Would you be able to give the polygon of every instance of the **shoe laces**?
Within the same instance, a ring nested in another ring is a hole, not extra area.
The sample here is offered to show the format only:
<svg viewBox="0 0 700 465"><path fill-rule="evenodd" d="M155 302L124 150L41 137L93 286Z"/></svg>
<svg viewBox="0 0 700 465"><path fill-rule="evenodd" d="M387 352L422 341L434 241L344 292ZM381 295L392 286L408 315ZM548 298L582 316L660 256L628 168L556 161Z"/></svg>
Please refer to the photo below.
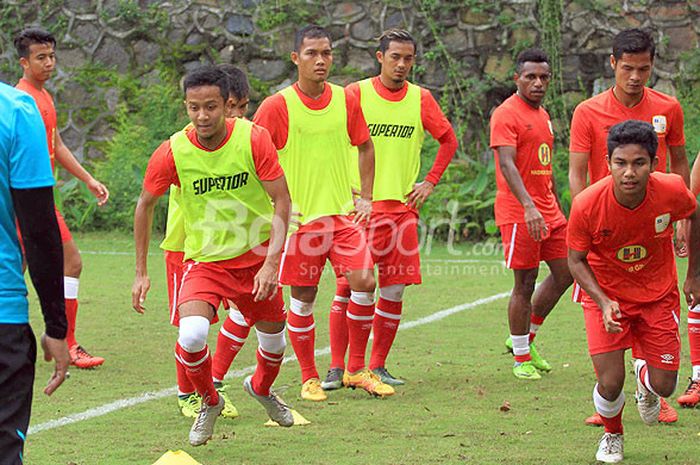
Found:
<svg viewBox="0 0 700 465"><path fill-rule="evenodd" d="M199 397L195 394L191 394L185 399L185 403L193 407L197 406L199 402Z"/></svg>
<svg viewBox="0 0 700 465"><path fill-rule="evenodd" d="M277 393L270 389L270 393L268 397L281 409L285 408L290 409L289 405L284 401L282 399Z"/></svg>
<svg viewBox="0 0 700 465"><path fill-rule="evenodd" d="M606 454L615 453L620 452L622 443L622 437L620 434L610 433L606 433L602 439L603 447Z"/></svg>
<svg viewBox="0 0 700 465"><path fill-rule="evenodd" d="M691 378L689 378L690 380L688 387L685 392L686 395L695 394L696 394L700 395L700 380L694 380Z"/></svg>
<svg viewBox="0 0 700 465"><path fill-rule="evenodd" d="M75 348L77 357L82 357L90 358L94 357L81 346L79 344L76 349Z"/></svg>

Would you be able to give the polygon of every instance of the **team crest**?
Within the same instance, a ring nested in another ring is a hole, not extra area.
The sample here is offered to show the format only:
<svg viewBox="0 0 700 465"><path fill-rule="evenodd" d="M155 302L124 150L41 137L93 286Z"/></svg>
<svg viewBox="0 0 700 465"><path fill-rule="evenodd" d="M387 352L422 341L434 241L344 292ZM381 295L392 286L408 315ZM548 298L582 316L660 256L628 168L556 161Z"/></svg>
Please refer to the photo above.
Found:
<svg viewBox="0 0 700 465"><path fill-rule="evenodd" d="M617 257L620 261L627 263L631 263L639 261L643 259L647 256L647 251L644 246L638 245L633 245L631 246L626 246L618 250Z"/></svg>
<svg viewBox="0 0 700 465"><path fill-rule="evenodd" d="M538 149L538 156L539 160L543 166L548 166L551 162L552 158L550 146L543 142Z"/></svg>
<svg viewBox="0 0 700 465"><path fill-rule="evenodd" d="M666 213L656 217L655 220L655 231L657 234L661 233L666 230L670 223L670 213Z"/></svg>
<svg viewBox="0 0 700 465"><path fill-rule="evenodd" d="M655 115L652 119L652 124L656 133L659 134L665 134L667 129L667 118L663 115Z"/></svg>

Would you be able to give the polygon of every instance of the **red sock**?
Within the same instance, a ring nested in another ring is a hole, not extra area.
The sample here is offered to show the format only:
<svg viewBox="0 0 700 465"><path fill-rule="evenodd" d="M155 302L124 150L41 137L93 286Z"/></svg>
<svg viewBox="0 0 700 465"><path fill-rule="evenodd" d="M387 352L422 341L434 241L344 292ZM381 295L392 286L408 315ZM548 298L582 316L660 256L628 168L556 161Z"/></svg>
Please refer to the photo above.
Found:
<svg viewBox="0 0 700 465"><path fill-rule="evenodd" d="M355 302L351 298L347 310L347 319L349 346L349 353L348 358L347 371L351 373L355 373L365 368L365 354L369 337L371 331L374 312L374 304L366 305L361 305Z"/></svg>
<svg viewBox="0 0 700 465"><path fill-rule="evenodd" d="M350 288L346 285L339 284L336 291L336 295L333 301L329 317L330 334L331 362L330 367L344 369L345 367L345 355L347 350L348 340L348 331L346 319L346 312L348 305L350 293Z"/></svg>
<svg viewBox="0 0 700 465"><path fill-rule="evenodd" d="M697 313L691 310L688 314L688 336L690 352L691 365L696 366L700 365L700 309Z"/></svg>
<svg viewBox="0 0 700 465"><path fill-rule="evenodd" d="M75 334L76 320L77 316L78 304L78 299L65 299L65 308L67 320L67 326L66 341L69 348L77 345Z"/></svg>
<svg viewBox="0 0 700 465"><path fill-rule="evenodd" d="M531 320L529 336L529 342L532 343L536 336L536 334L540 327L544 323L545 317L537 316L533 311L531 314Z"/></svg>
<svg viewBox="0 0 700 465"><path fill-rule="evenodd" d="M315 325L313 315L301 316L289 311L287 318L287 327L290 340L301 369L302 379L302 383L312 378L319 378L315 363L315 356L314 352L315 342Z"/></svg>
<svg viewBox="0 0 700 465"><path fill-rule="evenodd" d="M376 306L373 324L373 329L374 337L371 354L369 368L374 369L380 367L385 367L386 359L393 343L398 329L401 316L402 306L402 302L397 302L384 299L380 297Z"/></svg>
<svg viewBox="0 0 700 465"><path fill-rule="evenodd" d="M183 394L190 394L195 392L194 385L190 381L187 375L186 369L184 365L180 361L176 356L176 370L178 390L178 395Z"/></svg>
<svg viewBox="0 0 700 465"><path fill-rule="evenodd" d="M194 386L203 399L208 399L208 405L216 405L219 400L218 394L214 387L211 374L211 359L207 345L201 351L194 353L190 353L186 351L176 342L176 356L185 367L187 377Z"/></svg>
<svg viewBox="0 0 700 465"><path fill-rule="evenodd" d="M279 372L283 358L283 354L276 354L264 351L262 348L258 347L257 355L257 365L251 381L252 387L256 394L266 396L270 394L270 389Z"/></svg>
<svg viewBox="0 0 700 465"><path fill-rule="evenodd" d="M213 357L212 372L213 378L219 381L223 380L234 359L242 348L250 331L250 327L241 325L237 323L229 317L227 317L220 329L217 340L216 350Z"/></svg>
<svg viewBox="0 0 700 465"><path fill-rule="evenodd" d="M610 418L600 415L603 422L605 432L608 433L619 434L623 434L622 415L624 408L624 404L619 413L614 417Z"/></svg>

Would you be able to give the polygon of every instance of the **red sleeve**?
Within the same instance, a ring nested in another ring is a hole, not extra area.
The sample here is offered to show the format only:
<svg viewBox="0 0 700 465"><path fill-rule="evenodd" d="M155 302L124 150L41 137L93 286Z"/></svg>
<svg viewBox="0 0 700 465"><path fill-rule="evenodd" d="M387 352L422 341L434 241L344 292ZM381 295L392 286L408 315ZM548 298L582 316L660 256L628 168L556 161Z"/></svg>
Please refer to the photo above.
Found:
<svg viewBox="0 0 700 465"><path fill-rule="evenodd" d="M569 220L567 227L567 244L568 248L581 252L585 252L590 250L592 243L592 236L588 227L588 223L585 212L586 208L585 203L581 201L581 196L577 196L574 200L571 208Z"/></svg>
<svg viewBox="0 0 700 465"><path fill-rule="evenodd" d="M449 131L453 131L452 127L449 121L445 116L436 100L428 89L421 88L421 118L424 129L430 133L435 140L439 140Z"/></svg>
<svg viewBox="0 0 700 465"><path fill-rule="evenodd" d="M161 196L165 194L171 185L180 186L173 155L169 140L162 143L153 153L149 161L145 174L143 184L144 189L154 196Z"/></svg>
<svg viewBox="0 0 700 465"><path fill-rule="evenodd" d="M435 185L437 184L451 161L458 147L458 142L452 127L450 126L448 131L438 139L440 146L435 159L431 168L425 179Z"/></svg>
<svg viewBox="0 0 700 465"><path fill-rule="evenodd" d="M692 192L687 187L681 177L676 175L673 178L672 184L667 191L676 193L669 197L673 210L671 221L674 222L680 219L684 219L689 217L696 211L698 204L696 199Z"/></svg>
<svg viewBox="0 0 700 465"><path fill-rule="evenodd" d="M517 147L518 133L515 118L509 115L507 110L502 107L498 107L493 114L490 123L490 147L495 149L496 147L503 146L508 146Z"/></svg>
<svg viewBox="0 0 700 465"><path fill-rule="evenodd" d="M591 133L585 113L585 111L580 104L575 110L572 119L570 131L570 145L569 152L586 153L590 153L592 149Z"/></svg>
<svg viewBox="0 0 700 465"><path fill-rule="evenodd" d="M251 138L251 145L257 177L262 181L272 181L279 178L284 175L283 171L279 163L277 151L268 131L263 127L254 125L252 129Z"/></svg>
<svg viewBox="0 0 700 465"><path fill-rule="evenodd" d="M356 146L362 145L370 139L368 127L361 108L359 86L358 87L358 91L354 92L346 87L345 90L346 105L347 111L347 125L348 133L350 137L351 145Z"/></svg>
<svg viewBox="0 0 700 465"><path fill-rule="evenodd" d="M673 119L670 126L670 130L666 138L666 142L668 147L677 146L685 146L684 123L684 117L681 105L676 101L674 106Z"/></svg>
<svg viewBox="0 0 700 465"><path fill-rule="evenodd" d="M253 122L267 129L277 150L283 149L287 142L289 121L287 108L284 98L281 94L277 93L267 98L263 101L253 117Z"/></svg>

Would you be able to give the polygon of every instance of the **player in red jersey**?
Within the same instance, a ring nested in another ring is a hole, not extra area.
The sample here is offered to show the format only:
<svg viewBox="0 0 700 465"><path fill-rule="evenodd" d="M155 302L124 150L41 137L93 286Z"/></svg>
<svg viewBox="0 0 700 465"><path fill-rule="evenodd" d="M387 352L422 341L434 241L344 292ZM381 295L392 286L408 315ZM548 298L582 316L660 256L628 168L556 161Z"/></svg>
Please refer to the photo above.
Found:
<svg viewBox="0 0 700 465"><path fill-rule="evenodd" d="M671 396L676 386L680 352L679 320L680 302L672 238L674 221L690 218L690 253L687 276L683 290L690 306L700 303L700 227L696 200L680 176L654 171L658 162L656 157L658 141L654 126L648 123L632 120L613 126L608 135L608 161L611 174L580 193L573 202L567 239L571 272L583 289L582 301L589 349L598 380L593 392L594 404L604 423L605 431L595 459L608 463L620 462L623 457L622 415L625 399L622 391L625 375L624 351L635 346L636 399L641 418L647 425L659 422L660 397Z"/></svg>
<svg viewBox="0 0 700 465"><path fill-rule="evenodd" d="M328 258L338 276L347 276L351 290L351 296L346 315L349 335L349 360L342 384L352 388L359 387L376 396L391 396L395 391L365 367L365 352L373 320L375 283L372 260L363 226L371 216L374 173L374 149L359 101L340 87L327 82L333 56L331 37L325 29L311 24L297 32L291 58L298 70L298 81L263 101L253 120L270 131L288 181L294 209L300 212L302 225L288 239L282 264L280 282L292 286L288 325L289 335L302 372L302 399L320 401L328 398L322 389L314 358L315 328L313 312L319 278ZM361 186L360 196L353 205L349 157L349 145L357 146Z"/></svg>
<svg viewBox="0 0 700 465"><path fill-rule="evenodd" d="M415 59L416 42L407 30L391 29L381 35L376 56L381 66L380 75L347 86L347 92L359 99L375 146L375 177L372 215L368 229L370 249L378 269L379 297L375 310L373 325L374 336L369 368L388 385L401 385L405 382L391 375L386 368L386 360L397 332L402 312L404 286L421 283L418 231L418 210L432 191L450 162L458 146L454 131L430 91L407 81ZM346 278L340 277L329 317L330 327L331 365L322 387L326 390L341 388L345 364L344 358L347 347L346 311L350 293ZM432 168L421 183L417 179L420 169L420 156L425 130L441 143Z"/></svg>
<svg viewBox="0 0 700 465"><path fill-rule="evenodd" d="M180 206L182 210L185 235L183 275L178 296L179 335L175 350L176 361L183 365L189 380L203 399L202 406L190 432L190 443L195 446L206 443L211 437L216 419L224 407L224 401L215 388L212 380L211 359L207 345L207 334L219 304L225 300L232 300L250 325L255 324L259 343L255 373L244 380L244 389L265 407L270 418L282 426L293 426L292 412L270 389L279 371L286 344L284 334L285 318L284 303L278 289L278 269L289 217L290 201L285 179L269 134L266 130L241 118L225 119L225 104L229 91L228 77L220 69L205 66L189 73L183 81L186 107L195 130L181 130L156 149L149 163L144 180L144 187L135 211L134 228L136 251L136 275L132 291L132 303L135 310L143 314L143 304L150 286L147 270L147 256L153 210L158 199L173 185L181 187Z"/></svg>
<svg viewBox="0 0 700 465"><path fill-rule="evenodd" d="M665 172L669 163L671 172L681 175L689 184L689 172L683 126L683 113L679 102L674 98L646 86L652 71L655 54L655 45L651 35L639 29L630 29L620 32L613 40L612 53L610 57L610 64L615 74L615 85L606 91L583 102L575 109L571 125L569 172L569 181L572 200L585 188L588 176L591 184L608 175L609 171L606 160L607 148L607 133L612 126L627 119L645 120L653 125L659 139L658 162L656 169ZM679 415L662 398L661 422L676 422ZM676 250L680 257L685 253L685 228L681 222L676 230ZM689 333L691 358L700 360L700 333ZM590 425L602 425L602 420L595 414L584 421ZM574 285L574 301L578 301L578 286Z"/></svg>
<svg viewBox="0 0 700 465"><path fill-rule="evenodd" d="M53 73L56 64L55 39L50 33L40 29L26 29L19 33L13 41L19 57L19 62L23 69L23 75L16 87L30 94L36 102L45 125L52 167L55 159L67 171L84 183L96 198L99 206L105 205L110 194L105 186L90 175L82 166L62 140L57 127L56 113L52 97L44 86ZM91 355L77 342L75 334L78 302L79 279L82 269L82 263L80 253L60 212L56 208L56 213L62 238L64 255L64 283L65 303L68 326L66 339L71 354L71 364L79 368L92 368L104 364L104 358Z"/></svg>
<svg viewBox="0 0 700 465"><path fill-rule="evenodd" d="M541 378L539 371L551 371L551 365L539 355L533 343L537 331L572 281L566 262L566 220L559 206L552 171L552 160L554 136L549 114L541 107L551 76L548 58L540 49L529 49L520 53L516 62L515 80L517 91L495 110L491 119L491 146L496 158L497 194L495 204L496 223L500 229L505 252L506 266L514 272L514 286L508 308L508 316L511 336L505 343L512 350L515 360L512 373L519 379L535 380ZM545 261L550 269L550 275L535 289L540 261Z"/></svg>

